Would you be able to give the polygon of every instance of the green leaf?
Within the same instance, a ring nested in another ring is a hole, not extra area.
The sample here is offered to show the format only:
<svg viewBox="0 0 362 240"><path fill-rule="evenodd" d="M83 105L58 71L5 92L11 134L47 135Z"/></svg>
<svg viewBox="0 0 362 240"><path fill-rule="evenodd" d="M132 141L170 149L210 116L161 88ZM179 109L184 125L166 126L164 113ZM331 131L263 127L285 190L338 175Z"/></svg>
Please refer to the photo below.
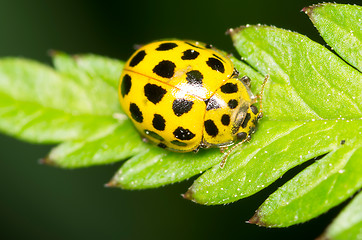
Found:
<svg viewBox="0 0 362 240"><path fill-rule="evenodd" d="M45 107L39 103L30 102L25 100L17 100L3 93L0 93L0 131L27 141L39 143L55 143L67 140L86 138L93 135L102 134L109 131L114 128L117 123L114 119L104 116L96 116L88 114L74 114L50 107Z"/></svg>
<svg viewBox="0 0 362 240"><path fill-rule="evenodd" d="M320 239L340 240L347 239L361 239L362 229L362 192L360 192L342 211L333 222L327 229L326 233L323 235L325 236Z"/></svg>
<svg viewBox="0 0 362 240"><path fill-rule="evenodd" d="M354 5L347 5L326 3L324 4L315 5L303 9L304 12L307 13L311 20L327 43L344 59L353 66L362 71L362 14L361 16L362 7Z"/></svg>
<svg viewBox="0 0 362 240"><path fill-rule="evenodd" d="M150 147L148 150L132 158L124 164L108 185L109 186L118 186L127 189L138 189L153 188L180 181L187 179L197 174L200 174L207 169L221 161L220 151L216 149L204 150L200 150L197 154L193 153L185 153L183 154L170 152L166 150Z"/></svg>
<svg viewBox="0 0 362 240"><path fill-rule="evenodd" d="M362 145L360 142L358 147L353 143L333 150L320 160L310 166L280 188L267 199L259 209L250 222L262 225L276 227L283 227L298 223L304 222L325 212L348 198L361 188L362 184L362 178L359 170L362 169L362 165L361 161L362 155Z"/></svg>
<svg viewBox="0 0 362 240"><path fill-rule="evenodd" d="M117 90L119 79L125 62L92 54L77 55L71 56L64 53L58 52L53 52L53 62L56 69L60 72L71 74L82 73L86 75L92 79L97 79L105 82L109 84L109 85Z"/></svg>
<svg viewBox="0 0 362 240"><path fill-rule="evenodd" d="M140 137L132 125L131 121L127 119L118 125L108 131L106 131L102 134L85 140L65 142L52 149L48 157L43 160L46 163L67 168L75 168L110 163L126 159L140 152L147 151L149 146L140 141Z"/></svg>
<svg viewBox="0 0 362 240"><path fill-rule="evenodd" d="M52 69L41 64L28 60L22 59L6 58L0 60L0 131L29 141L43 143L65 141L63 140L82 139L87 138L88 136L101 133L113 127L117 122L112 118L112 114L116 112L120 112L120 108L117 104L117 92L114 88L100 81L92 81L92 79L84 77L82 81L56 72Z"/></svg>
<svg viewBox="0 0 362 240"><path fill-rule="evenodd" d="M253 67L263 74L270 74L270 80L267 85L264 97L264 117L260 122L260 126L250 142L241 146L229 158L225 169L221 169L216 166L197 179L186 195L195 201L205 204L220 204L232 202L253 194L266 187L279 178L288 170L312 158L330 152L327 156L304 171L269 198L251 221L265 226L287 226L311 219L341 202L362 187L362 178L357 169L362 169L362 164L356 160L359 153L357 149L362 145L362 75L322 46L299 34L271 27L252 26L233 31L232 36L235 45L241 56ZM351 182L349 178L336 177L335 172L342 171L345 166L352 166L342 176L350 176L355 179ZM324 191L332 182L337 186L329 191ZM272 212L267 212L269 204L273 208ZM312 197L313 211L309 211ZM327 159L333 159L331 168ZM286 202L281 200L280 194ZM327 166L322 162L328 162Z"/></svg>

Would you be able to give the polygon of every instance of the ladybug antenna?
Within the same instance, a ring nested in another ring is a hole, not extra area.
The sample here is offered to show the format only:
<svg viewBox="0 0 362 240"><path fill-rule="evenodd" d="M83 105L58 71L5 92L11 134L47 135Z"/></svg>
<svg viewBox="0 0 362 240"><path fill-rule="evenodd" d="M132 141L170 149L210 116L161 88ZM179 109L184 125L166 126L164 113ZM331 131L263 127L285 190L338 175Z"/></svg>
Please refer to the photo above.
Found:
<svg viewBox="0 0 362 240"><path fill-rule="evenodd" d="M226 163L228 157L233 150L234 152L234 149L245 142L250 140L250 136L249 136L240 142L236 144L225 153L222 160L219 165L221 169L223 169ZM262 104L262 100L264 92L265 86L267 82L269 79L269 75L267 74L263 82L260 93L257 96L257 97L260 101L258 116L258 119L262 117L263 113L262 111L263 107Z"/></svg>
<svg viewBox="0 0 362 240"><path fill-rule="evenodd" d="M220 168L223 169L226 163L227 159L231 152L233 152L234 149L245 142L251 139L249 138L251 137L248 137L246 138L240 142L231 147L224 155L222 160L219 165Z"/></svg>
<svg viewBox="0 0 362 240"><path fill-rule="evenodd" d="M265 86L267 82L269 79L269 75L267 74L263 82L260 93L257 96L257 97L260 101L259 108L258 118L261 118L263 115L263 107L262 102Z"/></svg>

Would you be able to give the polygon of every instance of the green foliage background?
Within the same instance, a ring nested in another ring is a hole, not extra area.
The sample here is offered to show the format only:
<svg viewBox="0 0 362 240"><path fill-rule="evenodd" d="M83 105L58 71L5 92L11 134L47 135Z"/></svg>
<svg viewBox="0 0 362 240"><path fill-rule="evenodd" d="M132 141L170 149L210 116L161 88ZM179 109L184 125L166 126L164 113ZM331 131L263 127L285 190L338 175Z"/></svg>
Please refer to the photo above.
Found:
<svg viewBox="0 0 362 240"><path fill-rule="evenodd" d="M35 160L46 155L50 147L28 145L2 135L0 139L1 147L0 156L1 186L3 190L0 201L1 218L6 223L2 225L1 234L8 237L35 236L39 238L76 238L82 236L116 238L144 238L150 235L167 236L177 239L180 235L175 233L187 230L187 235L193 237L226 237L271 237L276 236L280 239L301 236L302 239L316 237L331 219L335 215L334 211L304 225L281 230L276 229L270 230L257 228L243 223L261 203L281 182L275 184L255 196L225 207L206 207L195 205L180 198L176 193L183 193L190 182L152 191L130 192L106 189L102 186L120 165L116 164L98 168L73 171L66 171L37 165ZM236 6L233 2L217 7L211 2L196 5L185 2L175 2L171 5L159 3L152 5L146 3L135 6L120 1L103 4L96 2L54 3L26 6L26 2L14 2L2 7L0 29L4 36L0 41L1 56L11 55L16 56L20 55L39 60L48 61L43 53L51 47L69 52L92 52L125 60L131 52L133 43L142 43L165 37L190 38L212 43L222 49L234 51L228 38L221 34L227 28L249 23L258 23L271 24L303 33L315 40L320 40L308 19L297 11L304 7L310 5L310 1L289 5L283 2L245 3ZM87 107L80 106L80 111L88 112ZM172 13L174 8L178 9L176 18ZM286 174L285 179L293 175L293 171ZM194 18L200 19L196 25ZM96 99L97 92L91 95ZM17 130L9 128L9 132Z"/></svg>

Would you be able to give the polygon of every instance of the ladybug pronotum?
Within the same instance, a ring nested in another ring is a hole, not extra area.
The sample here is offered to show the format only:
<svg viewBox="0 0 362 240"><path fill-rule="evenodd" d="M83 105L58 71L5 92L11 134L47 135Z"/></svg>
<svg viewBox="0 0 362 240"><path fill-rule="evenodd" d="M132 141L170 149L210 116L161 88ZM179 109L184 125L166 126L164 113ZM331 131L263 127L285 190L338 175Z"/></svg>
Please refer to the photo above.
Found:
<svg viewBox="0 0 362 240"><path fill-rule="evenodd" d="M192 41L171 40L154 42L146 45L137 50L126 63L120 79L119 92L120 101L123 109L132 121L144 140L155 144L160 147L179 152L185 152L196 151L200 148L217 147L223 149L239 140L248 140L255 129L256 122L262 113L253 104L256 100L250 89L250 79L246 76L240 77L231 60L220 51L208 45Z"/></svg>

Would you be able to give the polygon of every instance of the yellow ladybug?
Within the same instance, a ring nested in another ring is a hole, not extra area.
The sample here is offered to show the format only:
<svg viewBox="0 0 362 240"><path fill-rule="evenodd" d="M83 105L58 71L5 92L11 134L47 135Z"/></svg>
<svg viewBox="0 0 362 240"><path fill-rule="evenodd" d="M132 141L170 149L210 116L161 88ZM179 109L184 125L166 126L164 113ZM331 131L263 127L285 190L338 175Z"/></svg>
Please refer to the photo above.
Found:
<svg viewBox="0 0 362 240"><path fill-rule="evenodd" d="M262 113L253 104L256 100L250 89L250 80L246 75L239 79L239 74L230 59L220 51L209 45L193 41L170 40L154 42L146 45L137 50L126 63L120 79L119 96L122 107L144 139L160 147L179 152L185 152L196 151L200 148L219 147L223 149L239 140L248 140L255 129L256 122Z"/></svg>

